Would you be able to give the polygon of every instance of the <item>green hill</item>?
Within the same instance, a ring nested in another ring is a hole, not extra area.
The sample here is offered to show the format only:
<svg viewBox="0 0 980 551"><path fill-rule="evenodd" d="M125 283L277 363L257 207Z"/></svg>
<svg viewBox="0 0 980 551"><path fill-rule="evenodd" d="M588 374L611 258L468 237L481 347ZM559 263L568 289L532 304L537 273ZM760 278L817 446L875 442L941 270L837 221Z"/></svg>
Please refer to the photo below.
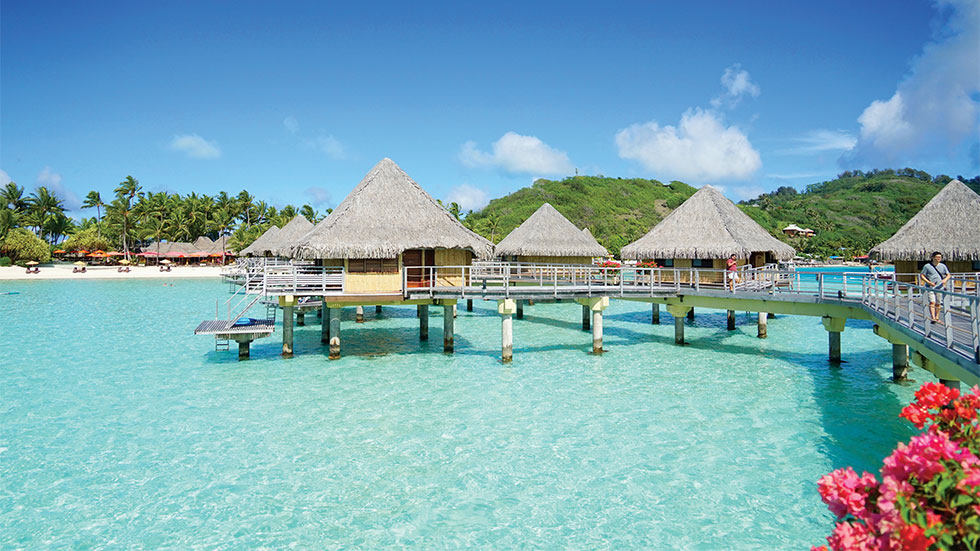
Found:
<svg viewBox="0 0 980 551"><path fill-rule="evenodd" d="M824 257L836 254L851 255L865 254L870 248L891 236L949 181L949 176L932 177L927 173L911 169L844 172L835 180L811 184L802 193L791 187L785 187L738 204L744 211L772 234L792 245L801 253ZM615 255L621 247L640 237L697 190L679 181L665 185L655 180L613 178L597 176L577 176L558 181L539 179L532 186L491 201L483 210L471 213L464 219L467 226L497 243L545 202L549 202L578 227L588 227L599 241ZM788 238L780 230L791 223L816 230L816 236L809 238ZM974 186L978 183L976 178L964 181Z"/></svg>

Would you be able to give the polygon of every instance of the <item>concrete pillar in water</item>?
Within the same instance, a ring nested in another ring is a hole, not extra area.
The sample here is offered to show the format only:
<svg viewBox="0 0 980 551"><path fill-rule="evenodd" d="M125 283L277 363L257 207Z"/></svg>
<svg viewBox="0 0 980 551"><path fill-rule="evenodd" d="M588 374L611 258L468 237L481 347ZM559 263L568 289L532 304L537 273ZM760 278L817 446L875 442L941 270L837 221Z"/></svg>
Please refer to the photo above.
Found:
<svg viewBox="0 0 980 551"><path fill-rule="evenodd" d="M322 307L316 311L316 315L317 319L322 319L323 317L323 309Z"/></svg>
<svg viewBox="0 0 980 551"><path fill-rule="evenodd" d="M419 337L421 341L428 341L428 329L429 305L419 305L418 309L419 321Z"/></svg>
<svg viewBox="0 0 980 551"><path fill-rule="evenodd" d="M296 312L296 325L301 327L306 325L305 324L305 313L303 312Z"/></svg>
<svg viewBox="0 0 980 551"><path fill-rule="evenodd" d="M668 312L674 317L675 337L675 343L682 345L685 343L684 334L684 318L694 308L678 304L671 304L667 305Z"/></svg>
<svg viewBox="0 0 980 551"><path fill-rule="evenodd" d="M341 356L341 308L329 308L329 353L328 358L331 360L338 360Z"/></svg>
<svg viewBox="0 0 980 551"><path fill-rule="evenodd" d="M523 304L524 306L524 301L520 300L516 300L516 318L520 320L521 319L523 319L524 315Z"/></svg>
<svg viewBox="0 0 980 551"><path fill-rule="evenodd" d="M687 319L693 322L695 318L694 309L692 306L688 311L686 315L687 315Z"/></svg>
<svg viewBox="0 0 980 551"><path fill-rule="evenodd" d="M727 310L727 330L731 331L736 329L735 310Z"/></svg>
<svg viewBox="0 0 980 551"><path fill-rule="evenodd" d="M845 328L846 318L835 318L825 315L822 319L823 324L829 335L829 360L833 363L841 363L841 334Z"/></svg>
<svg viewBox="0 0 980 551"><path fill-rule="evenodd" d="M498 300L498 312L502 318L502 359L503 363L511 363L513 355L513 316L516 312L516 302L512 299Z"/></svg>
<svg viewBox="0 0 980 551"><path fill-rule="evenodd" d="M240 361L249 359L250 355L250 340L242 340L238 342L238 358Z"/></svg>
<svg viewBox="0 0 980 551"><path fill-rule="evenodd" d="M327 311L328 307L326 301L324 300L321 307L320 311L321 317L321 343L325 344L329 344L329 314Z"/></svg>
<svg viewBox="0 0 980 551"><path fill-rule="evenodd" d="M466 310L472 312L473 310L473 300L471 299L467 299L466 302Z"/></svg>
<svg viewBox="0 0 980 551"><path fill-rule="evenodd" d="M764 339L767 338L767 328L768 316L766 312L758 312L758 338Z"/></svg>
<svg viewBox="0 0 980 551"><path fill-rule="evenodd" d="M770 312L767 314L767 318L769 319L773 319L776 317L774 313Z"/></svg>
<svg viewBox="0 0 980 551"><path fill-rule="evenodd" d="M356 323L364 323L364 309L362 305L358 305L357 307L356 305L356 317L355 319Z"/></svg>
<svg viewBox="0 0 980 551"><path fill-rule="evenodd" d="M289 295L279 297L279 304L283 309L283 333L282 356L288 358L293 356L293 324L294 308L296 301L294 297Z"/></svg>
<svg viewBox="0 0 980 551"><path fill-rule="evenodd" d="M591 326L591 313L587 305L582 305L582 330L586 331L590 330Z"/></svg>
<svg viewBox="0 0 980 551"><path fill-rule="evenodd" d="M960 381L949 374L939 365L938 365L918 351L912 351L910 356L913 363L919 366L923 369L930 372L938 378L940 383L950 388L960 389Z"/></svg>
<svg viewBox="0 0 980 551"><path fill-rule="evenodd" d="M652 324L660 324L660 303L652 303Z"/></svg>
<svg viewBox="0 0 980 551"><path fill-rule="evenodd" d="M893 367L893 380L898 381L906 380L908 372L908 345L897 343L892 343Z"/></svg>
<svg viewBox="0 0 980 551"><path fill-rule="evenodd" d="M452 306L452 316L453 318L457 317L458 313L457 312L457 305L454 303Z"/></svg>
<svg viewBox="0 0 980 551"><path fill-rule="evenodd" d="M383 308L381 305L376 305L375 309L375 313L378 315L382 314Z"/></svg>
<svg viewBox="0 0 980 551"><path fill-rule="evenodd" d="M449 353L454 353L454 317L451 312L455 309L455 304L451 305L443 305L443 309L444 325L443 329L444 343L444 352Z"/></svg>
<svg viewBox="0 0 980 551"><path fill-rule="evenodd" d="M603 353L603 332L602 313L609 304L609 297L594 297L586 299L578 299L578 301L583 307L583 318L586 319L586 313L591 314L591 325L593 340L593 354L599 354Z"/></svg>

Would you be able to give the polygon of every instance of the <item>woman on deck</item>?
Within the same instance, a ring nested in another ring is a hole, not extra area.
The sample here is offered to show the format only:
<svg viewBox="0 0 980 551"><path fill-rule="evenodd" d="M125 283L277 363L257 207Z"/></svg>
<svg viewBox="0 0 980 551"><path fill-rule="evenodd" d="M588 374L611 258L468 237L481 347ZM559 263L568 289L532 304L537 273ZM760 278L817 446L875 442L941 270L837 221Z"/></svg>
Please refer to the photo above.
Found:
<svg viewBox="0 0 980 551"><path fill-rule="evenodd" d="M726 280L728 281L730 289L734 294L735 291L735 285L738 281L737 266L737 258L735 254L733 254L726 260Z"/></svg>
<svg viewBox="0 0 980 551"><path fill-rule="evenodd" d="M921 285L935 289L943 289L951 275L946 265L942 263L942 254L938 251L931 254L931 262L924 265L919 275ZM938 295L933 291L929 291L928 296L931 318L932 323L939 323L940 304Z"/></svg>

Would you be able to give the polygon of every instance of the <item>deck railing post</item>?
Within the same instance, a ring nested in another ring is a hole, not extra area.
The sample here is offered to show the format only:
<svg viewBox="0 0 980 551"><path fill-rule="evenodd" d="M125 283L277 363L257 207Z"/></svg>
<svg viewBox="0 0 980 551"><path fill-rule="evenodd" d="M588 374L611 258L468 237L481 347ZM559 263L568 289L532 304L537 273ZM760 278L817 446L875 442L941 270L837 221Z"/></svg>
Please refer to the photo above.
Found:
<svg viewBox="0 0 980 551"><path fill-rule="evenodd" d="M952 316L951 305L951 295L947 293L942 293L942 304L944 315L943 321L944 325L945 333L944 337L946 342L946 348L951 349L954 343L953 338Z"/></svg>
<svg viewBox="0 0 980 551"><path fill-rule="evenodd" d="M824 299L824 284L823 273L817 273L818 291L818 295L820 299Z"/></svg>
<svg viewBox="0 0 980 551"><path fill-rule="evenodd" d="M970 300L972 347L974 352L974 361L980 365L980 298Z"/></svg>
<svg viewBox="0 0 980 551"><path fill-rule="evenodd" d="M907 287L908 303L908 326L910 329L914 328L914 299L913 290L911 286Z"/></svg>

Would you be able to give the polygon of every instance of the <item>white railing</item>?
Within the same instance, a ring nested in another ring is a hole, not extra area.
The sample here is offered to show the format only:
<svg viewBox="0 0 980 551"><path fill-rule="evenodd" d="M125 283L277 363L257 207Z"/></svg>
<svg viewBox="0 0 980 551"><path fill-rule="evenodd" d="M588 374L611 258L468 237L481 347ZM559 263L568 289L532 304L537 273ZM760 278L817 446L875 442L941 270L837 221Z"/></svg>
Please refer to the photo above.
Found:
<svg viewBox="0 0 980 551"><path fill-rule="evenodd" d="M261 289L255 288L252 292L268 295L280 295L315 296L343 294L345 289L344 267L328 267L308 265L286 265L284 266L266 266L262 273Z"/></svg>
<svg viewBox="0 0 980 551"><path fill-rule="evenodd" d="M975 362L980 363L980 298L975 287L969 289L969 294L905 283L887 281L868 277L863 291L862 303L868 308L895 322L962 355L973 358ZM934 299L939 306L940 322L933 322L930 303Z"/></svg>

